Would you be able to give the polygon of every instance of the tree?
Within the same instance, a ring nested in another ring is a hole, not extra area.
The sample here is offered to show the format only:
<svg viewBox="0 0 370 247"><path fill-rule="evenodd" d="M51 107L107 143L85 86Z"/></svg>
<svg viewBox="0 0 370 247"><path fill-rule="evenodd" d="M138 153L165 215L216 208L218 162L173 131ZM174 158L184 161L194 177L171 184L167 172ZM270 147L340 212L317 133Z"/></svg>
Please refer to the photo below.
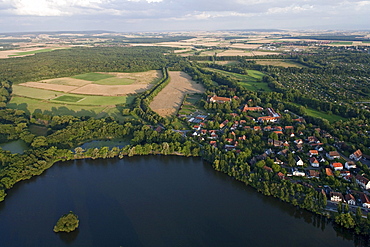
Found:
<svg viewBox="0 0 370 247"><path fill-rule="evenodd" d="M71 211L69 213L62 216L61 217L57 222L53 229L54 232L71 232L78 228L79 224L78 216Z"/></svg>

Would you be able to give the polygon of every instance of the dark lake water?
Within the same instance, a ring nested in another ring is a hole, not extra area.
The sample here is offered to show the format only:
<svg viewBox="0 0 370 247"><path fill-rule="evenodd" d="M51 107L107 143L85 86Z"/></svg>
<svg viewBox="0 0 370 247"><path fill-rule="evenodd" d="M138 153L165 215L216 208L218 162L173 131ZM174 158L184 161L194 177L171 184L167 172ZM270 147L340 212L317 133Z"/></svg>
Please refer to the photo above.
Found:
<svg viewBox="0 0 370 247"><path fill-rule="evenodd" d="M197 158L150 156L108 160L90 160L59 163L40 176L17 184L10 192L5 201L0 204L0 246L172 246L284 246L323 246L328 247L355 246L355 241L343 236L334 230L333 226L324 219L272 198L263 196L252 189L224 174L214 171L210 165ZM59 217L71 210L79 216L80 224L78 231L68 234L55 234L52 229Z"/></svg>

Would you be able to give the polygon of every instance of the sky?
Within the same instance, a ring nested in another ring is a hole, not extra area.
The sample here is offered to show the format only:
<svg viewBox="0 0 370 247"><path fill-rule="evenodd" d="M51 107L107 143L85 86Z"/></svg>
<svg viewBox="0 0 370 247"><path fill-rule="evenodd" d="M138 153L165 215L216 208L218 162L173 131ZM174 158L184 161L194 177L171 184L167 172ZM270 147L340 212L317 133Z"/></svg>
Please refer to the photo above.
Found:
<svg viewBox="0 0 370 247"><path fill-rule="evenodd" d="M56 31L71 31L102 30L122 32L161 31L181 31L247 29L328 30L326 29L343 30L370 30L370 1L315 0L172 0L0 0L0 33L9 32Z"/></svg>

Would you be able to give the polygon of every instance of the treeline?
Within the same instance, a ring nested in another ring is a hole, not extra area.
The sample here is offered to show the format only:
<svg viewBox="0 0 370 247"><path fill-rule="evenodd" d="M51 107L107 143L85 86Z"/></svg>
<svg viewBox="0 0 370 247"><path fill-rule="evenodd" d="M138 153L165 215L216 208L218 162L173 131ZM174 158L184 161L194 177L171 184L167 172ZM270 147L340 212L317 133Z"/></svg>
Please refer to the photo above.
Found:
<svg viewBox="0 0 370 247"><path fill-rule="evenodd" d="M133 104L132 105L132 111L140 117L146 121L153 124L162 123L166 122L166 119L160 116L152 110L149 106L150 103L157 94L166 86L167 86L170 81L170 77L169 77L167 68L163 68L162 71L163 77L154 87L138 96L136 98Z"/></svg>
<svg viewBox="0 0 370 247"><path fill-rule="evenodd" d="M12 82L8 80L4 80L6 81L0 81L0 109L5 108L7 104L11 97L12 89Z"/></svg>
<svg viewBox="0 0 370 247"><path fill-rule="evenodd" d="M94 47L90 48L86 47L80 47L78 48L65 49L42 53L38 53L32 56L4 59L0 59L0 81L11 81L15 84L30 81L36 81L53 78L71 76L83 73L92 72L137 72L164 68L162 67L172 66L184 58L171 55L163 55L174 48L156 47Z"/></svg>

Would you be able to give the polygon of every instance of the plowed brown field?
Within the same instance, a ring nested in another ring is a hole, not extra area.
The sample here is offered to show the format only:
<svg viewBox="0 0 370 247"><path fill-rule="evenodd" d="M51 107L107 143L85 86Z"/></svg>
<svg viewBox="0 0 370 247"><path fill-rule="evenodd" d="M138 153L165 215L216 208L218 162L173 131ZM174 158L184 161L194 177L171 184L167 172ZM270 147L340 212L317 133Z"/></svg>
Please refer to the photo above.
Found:
<svg viewBox="0 0 370 247"><path fill-rule="evenodd" d="M191 80L191 77L187 74L183 72L175 71L170 71L169 75L171 79L169 84L154 98L150 105L151 109L156 112L163 117L168 116L175 114L181 105L183 99L186 94L203 93L205 90L203 86Z"/></svg>

